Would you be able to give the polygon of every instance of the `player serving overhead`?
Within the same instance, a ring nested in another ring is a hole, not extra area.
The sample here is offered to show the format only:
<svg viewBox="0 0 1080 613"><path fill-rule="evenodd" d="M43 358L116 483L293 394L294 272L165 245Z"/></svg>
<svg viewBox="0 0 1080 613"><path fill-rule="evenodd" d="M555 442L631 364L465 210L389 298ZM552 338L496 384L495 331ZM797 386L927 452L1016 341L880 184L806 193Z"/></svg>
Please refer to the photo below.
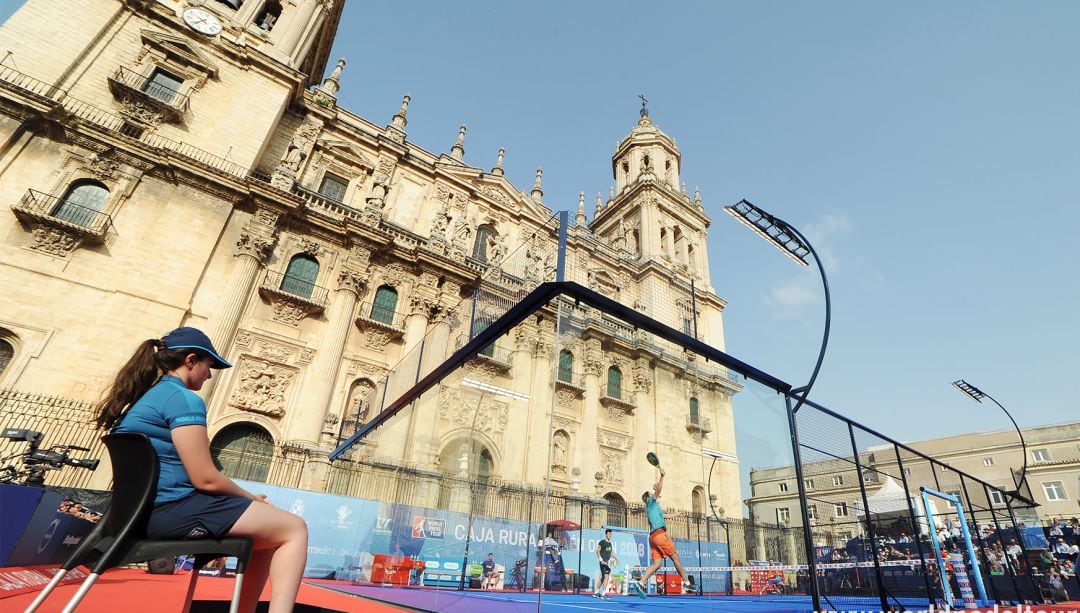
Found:
<svg viewBox="0 0 1080 613"><path fill-rule="evenodd" d="M662 508L658 501L666 473L659 465L659 460L654 452L649 452L646 459L660 470L660 478L656 483L652 492L646 491L642 494L642 500L646 507L647 516L650 527L649 543L652 562L639 581L631 583L641 597L645 597L648 579L657 571L665 558L671 559L682 580L682 586L684 593L691 593L696 591L692 577L688 576L683 567L673 542L667 531Z"/></svg>

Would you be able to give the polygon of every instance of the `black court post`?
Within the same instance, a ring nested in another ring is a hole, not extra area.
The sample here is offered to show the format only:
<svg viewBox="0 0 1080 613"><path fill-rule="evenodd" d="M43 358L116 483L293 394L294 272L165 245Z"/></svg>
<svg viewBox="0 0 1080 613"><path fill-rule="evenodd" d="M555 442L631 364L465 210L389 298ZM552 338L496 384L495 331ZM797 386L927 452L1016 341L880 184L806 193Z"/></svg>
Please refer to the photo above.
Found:
<svg viewBox="0 0 1080 613"><path fill-rule="evenodd" d="M882 611L888 611L888 600L884 585L883 575L880 564L880 555L878 549L876 534L873 524L866 491L862 465L860 458L852 422L847 422L859 487L867 530L871 545L875 575Z"/></svg>
<svg viewBox="0 0 1080 613"><path fill-rule="evenodd" d="M822 610L820 586L818 580L816 558L808 509L808 498L805 486L796 418L790 396L786 394L785 399L795 470L800 502L800 512L803 524L804 546L807 557L813 608L816 612ZM731 564L730 547L729 542L729 564Z"/></svg>

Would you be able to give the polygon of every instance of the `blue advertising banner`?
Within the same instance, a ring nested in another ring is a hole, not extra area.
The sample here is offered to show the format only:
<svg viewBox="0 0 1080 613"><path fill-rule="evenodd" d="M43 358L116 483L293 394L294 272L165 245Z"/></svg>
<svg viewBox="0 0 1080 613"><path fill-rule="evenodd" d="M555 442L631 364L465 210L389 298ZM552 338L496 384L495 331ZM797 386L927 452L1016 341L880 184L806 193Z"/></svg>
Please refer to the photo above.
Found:
<svg viewBox="0 0 1080 613"><path fill-rule="evenodd" d="M7 560L22 535L27 524L31 518L45 490L38 488L7 484L0 484L0 499L3 509L3 520L0 524L0 566L8 566Z"/></svg>
<svg viewBox="0 0 1080 613"><path fill-rule="evenodd" d="M58 511L62 495L52 492L44 492L31 518L5 564L9 566L27 566L62 563L82 540L94 527L94 523Z"/></svg>
<svg viewBox="0 0 1080 613"><path fill-rule="evenodd" d="M523 579L531 588L541 575L539 571L553 562L542 546L549 529L536 523L346 497L241 481L250 492L266 495L275 504L305 518L309 529L309 549L306 576L362 581L417 583L450 587L469 586L469 579L479 573L479 566L490 552L508 587ZM592 586L599 577L599 563L596 553L597 543L604 537L601 529L580 529L568 522L552 522L561 571L587 576ZM674 539L684 566L716 566L729 564L727 544L699 541ZM613 536L614 554L621 563L614 573L619 579L625 567L650 564L646 534L617 532ZM726 590L728 576L704 576L706 589ZM424 564L423 573L415 569L420 561Z"/></svg>

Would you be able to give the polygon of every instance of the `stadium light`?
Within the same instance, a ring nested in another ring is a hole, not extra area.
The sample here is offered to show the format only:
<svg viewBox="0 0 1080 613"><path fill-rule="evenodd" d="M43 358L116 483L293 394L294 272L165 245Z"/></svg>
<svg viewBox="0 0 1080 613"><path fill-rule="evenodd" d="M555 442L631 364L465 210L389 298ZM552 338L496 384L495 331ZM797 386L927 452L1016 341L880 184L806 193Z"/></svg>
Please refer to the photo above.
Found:
<svg viewBox="0 0 1080 613"><path fill-rule="evenodd" d="M492 385L488 383L467 378L461 380L462 386L470 387L478 390L496 395L519 400L529 400L531 396L512 390Z"/></svg>
<svg viewBox="0 0 1080 613"><path fill-rule="evenodd" d="M1014 477L1014 482L1016 486L1016 493L1023 496L1022 491L1026 483L1026 476L1028 457L1027 447L1021 430L1016 421L1005 407L994 398L977 387L968 383L964 379L952 382L952 386L971 399L981 404L983 398L988 398L998 406L1007 416L1015 427L1021 442L1023 458L1023 464L1019 480Z"/></svg>
<svg viewBox="0 0 1080 613"><path fill-rule="evenodd" d="M816 363L808 383L801 387L790 390L799 397L791 412L796 413L807 397L818 375L828 343L831 321L831 298L827 278L820 258L807 239L797 230L786 222L768 213L745 199L741 199L738 203L725 207L725 211L734 218L751 229L799 265L808 266L807 255L812 255L816 263L823 283L825 299L825 321L823 338Z"/></svg>

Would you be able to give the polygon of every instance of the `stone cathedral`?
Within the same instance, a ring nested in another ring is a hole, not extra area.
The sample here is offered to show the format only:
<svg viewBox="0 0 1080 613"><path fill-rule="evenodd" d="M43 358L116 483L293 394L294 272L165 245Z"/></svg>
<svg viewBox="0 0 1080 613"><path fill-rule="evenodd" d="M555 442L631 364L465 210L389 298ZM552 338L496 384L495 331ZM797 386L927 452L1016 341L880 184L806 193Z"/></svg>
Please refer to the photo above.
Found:
<svg viewBox="0 0 1080 613"><path fill-rule="evenodd" d="M492 167L466 163L464 125L447 153L434 153L408 139L409 94L388 103L386 119L363 118L337 105L345 61L328 58L344 0L28 0L0 31L0 360L0 388L40 392L81 401L95 401L138 342L184 324L203 328L236 367L216 374L204 389L213 451L233 476L274 480L274 464L302 455L307 466L288 485L324 491L336 471L326 454L370 417L363 401L394 366L476 288L481 276L546 226L556 210L571 209L568 260L583 284L723 349L722 301L711 286L706 249L707 218L701 199L680 180L680 149L642 110L610 159L614 187L587 212L584 193L576 203L545 202L540 169L526 192L503 177L503 151L491 152ZM642 343L630 327L582 314L582 333L560 345L552 327L530 320L502 338L471 375L533 397L527 411L513 410L512 400L495 399L483 406L482 426L465 433L467 391L445 386L347 460L451 474L459 470L463 444L478 452L468 473L541 488L549 471L555 491L624 505L635 502L656 477L643 463L646 449L660 449L668 470L680 475L666 486L665 507L706 512L702 446L735 454L731 398L741 388L724 373L684 354ZM738 464L717 463L719 506L733 516L740 510ZM265 459L261 474L237 472L252 457ZM101 470L89 485L107 487L108 471Z"/></svg>

